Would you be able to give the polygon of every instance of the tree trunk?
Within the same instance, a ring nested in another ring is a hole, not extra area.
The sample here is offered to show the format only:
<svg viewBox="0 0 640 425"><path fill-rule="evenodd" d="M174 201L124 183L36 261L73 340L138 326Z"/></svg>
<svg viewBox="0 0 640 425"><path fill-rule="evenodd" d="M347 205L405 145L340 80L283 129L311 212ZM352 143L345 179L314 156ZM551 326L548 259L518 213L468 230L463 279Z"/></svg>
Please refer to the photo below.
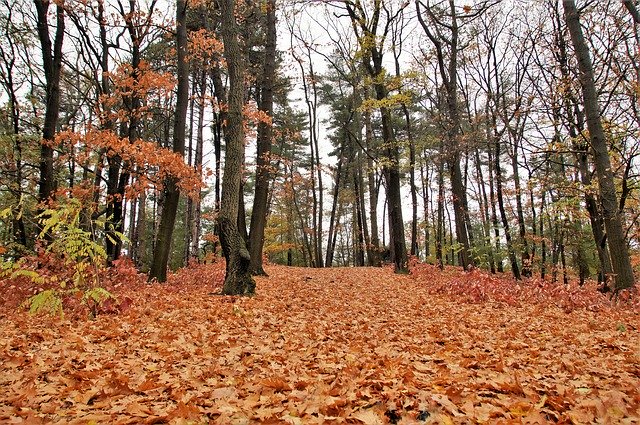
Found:
<svg viewBox="0 0 640 425"><path fill-rule="evenodd" d="M441 270L444 269L443 247L444 243L444 206L445 202L444 183L444 160L440 158L438 166L438 190L437 205L436 238L435 250L436 252L436 261L438 266ZM441 151L443 149L441 141Z"/></svg>
<svg viewBox="0 0 640 425"><path fill-rule="evenodd" d="M370 229L370 250L371 254L369 262L371 266L378 267L382 265L380 251L379 232L377 215L377 211L379 187L376 183L376 175L373 164L373 159L367 156L367 181L369 192L369 203ZM363 114L365 127L365 146L369 152L373 149L374 139L370 113L366 112Z"/></svg>
<svg viewBox="0 0 640 425"><path fill-rule="evenodd" d="M201 70L200 91L198 125L196 135L196 144L193 165L195 169L201 172L203 159L204 133L204 118L206 98L206 70ZM191 234L190 258L196 259L199 257L200 245L199 247L201 232L201 193L199 192L191 201L193 210L192 221L189 225L189 230Z"/></svg>
<svg viewBox="0 0 640 425"><path fill-rule="evenodd" d="M222 185L222 194L219 218L220 236L223 251L226 261L226 274L222 292L226 295L255 295L255 283L249 270L250 260L250 255L245 243L237 228L239 198L241 183L241 171L243 167L244 157L243 111L245 90L244 83L244 61L238 39L239 31L235 16L235 0L223 0L219 2L222 17L222 36L224 44L224 55L227 62L229 77L228 108L225 135L226 148L225 155L224 175Z"/></svg>
<svg viewBox="0 0 640 425"><path fill-rule="evenodd" d="M502 174L500 164L500 140L495 140L495 155L494 159L495 163L496 192L498 204L506 240L507 248L513 274L516 280L520 280L521 278L520 272L515 253L512 241L509 222L506 213L503 196L502 181Z"/></svg>
<svg viewBox="0 0 640 425"><path fill-rule="evenodd" d="M272 125L260 121L258 125L256 170L256 182L254 200L251 218L249 237L249 248L251 259L250 270L253 275L266 275L262 262L265 229L267 217L267 204L270 178L270 168L271 164L270 157L272 142ZM265 28L266 38L259 109L271 117L273 116L273 89L275 76L276 36L275 0L268 0L266 4L266 21Z"/></svg>
<svg viewBox="0 0 640 425"><path fill-rule="evenodd" d="M52 44L49 31L48 14L50 2L46 0L34 0L37 13L37 31L41 46L43 59L43 66L46 83L46 105L42 136L43 140L41 146L39 170L40 174L38 198L39 202L46 202L54 192L56 187L53 160L53 145L57 128L60 105L60 82L62 63L62 48L65 30L64 6L59 3L56 7L56 33Z"/></svg>
<svg viewBox="0 0 640 425"><path fill-rule="evenodd" d="M332 206L330 215L329 224L327 247L325 260L325 264L328 268L332 266L334 257L335 241L336 235L335 230L337 226L337 213L336 215L339 199L339 193L340 189L343 164L343 156L345 141L343 140L338 151L338 161L336 167L334 181ZM345 139L349 135L345 134Z"/></svg>
<svg viewBox="0 0 640 425"><path fill-rule="evenodd" d="M177 0L176 7L176 37L177 59L177 75L178 85L177 90L176 109L173 133L173 151L184 156L186 129L186 120L189 96L189 63L187 59L187 25L186 21L187 9L186 0ZM165 283L172 239L180 195L176 179L170 176L165 183L165 200L155 245L149 279Z"/></svg>
<svg viewBox="0 0 640 425"><path fill-rule="evenodd" d="M578 61L580 73L579 79L581 84L586 117L597 176L610 256L612 261L612 267L615 274L615 292L634 285L634 276L624 232L623 217L619 210L613 172L601 119L591 60L589 50L584 38L577 9L574 0L564 0L563 4L565 12L565 18Z"/></svg>

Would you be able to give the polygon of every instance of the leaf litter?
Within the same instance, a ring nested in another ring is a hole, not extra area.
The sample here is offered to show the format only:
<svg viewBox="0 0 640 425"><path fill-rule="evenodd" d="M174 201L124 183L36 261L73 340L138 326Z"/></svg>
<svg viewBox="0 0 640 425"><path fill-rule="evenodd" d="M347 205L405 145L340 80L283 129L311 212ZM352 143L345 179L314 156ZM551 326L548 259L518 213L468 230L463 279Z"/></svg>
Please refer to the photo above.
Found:
<svg viewBox="0 0 640 425"><path fill-rule="evenodd" d="M521 284L478 271L466 272L417 264L409 276L394 275L389 268L352 268L310 269L268 266L269 277L257 279L258 296L251 298L217 296L224 273L223 264L184 268L163 285L142 283L141 279L107 288L128 299L127 309L88 320L69 314L63 319L44 316L31 317L8 304L0 309L0 423L100 424L209 423L234 424L269 423L309 424L520 423L636 423L640 422L640 323L637 296L624 294L616 303L595 290L595 286L569 287L531 279Z"/></svg>

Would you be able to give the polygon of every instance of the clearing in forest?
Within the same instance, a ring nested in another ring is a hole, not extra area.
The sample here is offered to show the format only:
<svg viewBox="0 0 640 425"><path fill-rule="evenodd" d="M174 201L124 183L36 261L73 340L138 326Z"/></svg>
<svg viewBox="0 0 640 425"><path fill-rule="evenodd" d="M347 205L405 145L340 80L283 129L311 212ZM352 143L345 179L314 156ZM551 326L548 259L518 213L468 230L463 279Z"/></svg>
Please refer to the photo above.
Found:
<svg viewBox="0 0 640 425"><path fill-rule="evenodd" d="M215 295L221 284L223 266L215 265L182 270L164 286L131 282L108 289L129 300L123 311L87 320L68 314L64 318L32 317L5 304L0 310L0 423L221 423L225 424L278 423L306 424L321 423L383 424L388 423L638 423L640 415L640 321L637 299L614 304L592 287L577 288L531 280L522 285L479 272L441 271L428 265L416 265L411 275L400 277L387 268L305 269L267 266L268 278L257 278L258 295L251 299ZM0 282L3 299L11 289Z"/></svg>

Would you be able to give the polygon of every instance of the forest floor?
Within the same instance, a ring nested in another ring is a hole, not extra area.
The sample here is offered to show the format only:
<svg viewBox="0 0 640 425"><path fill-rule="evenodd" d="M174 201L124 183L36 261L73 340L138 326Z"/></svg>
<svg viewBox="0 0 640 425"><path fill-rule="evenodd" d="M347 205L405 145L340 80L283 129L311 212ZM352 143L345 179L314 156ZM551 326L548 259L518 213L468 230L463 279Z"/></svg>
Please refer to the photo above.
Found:
<svg viewBox="0 0 640 425"><path fill-rule="evenodd" d="M416 265L411 275L396 275L388 268L354 268L310 269L267 266L268 278L257 278L257 296L250 298L216 296L223 278L222 264L186 269L172 276L167 285L148 285L132 276L107 288L128 301L118 309L91 320L69 312L62 318L29 315L8 301L17 289L0 282L0 295L6 301L0 307L0 423L68 423L91 424L163 423L216 424L282 423L301 424L328 423L376 424L443 423L640 423L640 304L637 294L615 304L591 286L580 288L530 280L522 284L481 272L441 271L429 265Z"/></svg>

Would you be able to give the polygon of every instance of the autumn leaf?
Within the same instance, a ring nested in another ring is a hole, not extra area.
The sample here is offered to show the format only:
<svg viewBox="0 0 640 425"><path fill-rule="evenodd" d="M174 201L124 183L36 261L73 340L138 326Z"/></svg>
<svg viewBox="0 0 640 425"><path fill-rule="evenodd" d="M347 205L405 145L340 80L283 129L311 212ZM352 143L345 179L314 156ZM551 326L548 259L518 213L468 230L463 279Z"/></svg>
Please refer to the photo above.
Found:
<svg viewBox="0 0 640 425"><path fill-rule="evenodd" d="M321 270L267 266L268 277L257 277L258 295L250 299L216 296L224 279L225 263L196 264L169 275L166 285L148 285L123 263L107 289L130 300L128 309L87 322L71 315L64 321L29 317L0 304L0 402L28 416L50 424L57 417L79 417L84 421L134 423L198 423L204 419L219 423L265 422L298 424L332 422L371 424L388 423L496 423L516 420L531 423L571 421L578 423L639 421L640 415L640 390L637 385L640 337L634 330L640 326L639 312L627 304L616 304L592 288L552 287L534 279L516 286L513 281L479 271L465 272L416 263L411 275L397 276L390 268L337 268ZM568 316L563 310L566 304L574 309ZM627 332L619 332L618 324L624 322Z"/></svg>

